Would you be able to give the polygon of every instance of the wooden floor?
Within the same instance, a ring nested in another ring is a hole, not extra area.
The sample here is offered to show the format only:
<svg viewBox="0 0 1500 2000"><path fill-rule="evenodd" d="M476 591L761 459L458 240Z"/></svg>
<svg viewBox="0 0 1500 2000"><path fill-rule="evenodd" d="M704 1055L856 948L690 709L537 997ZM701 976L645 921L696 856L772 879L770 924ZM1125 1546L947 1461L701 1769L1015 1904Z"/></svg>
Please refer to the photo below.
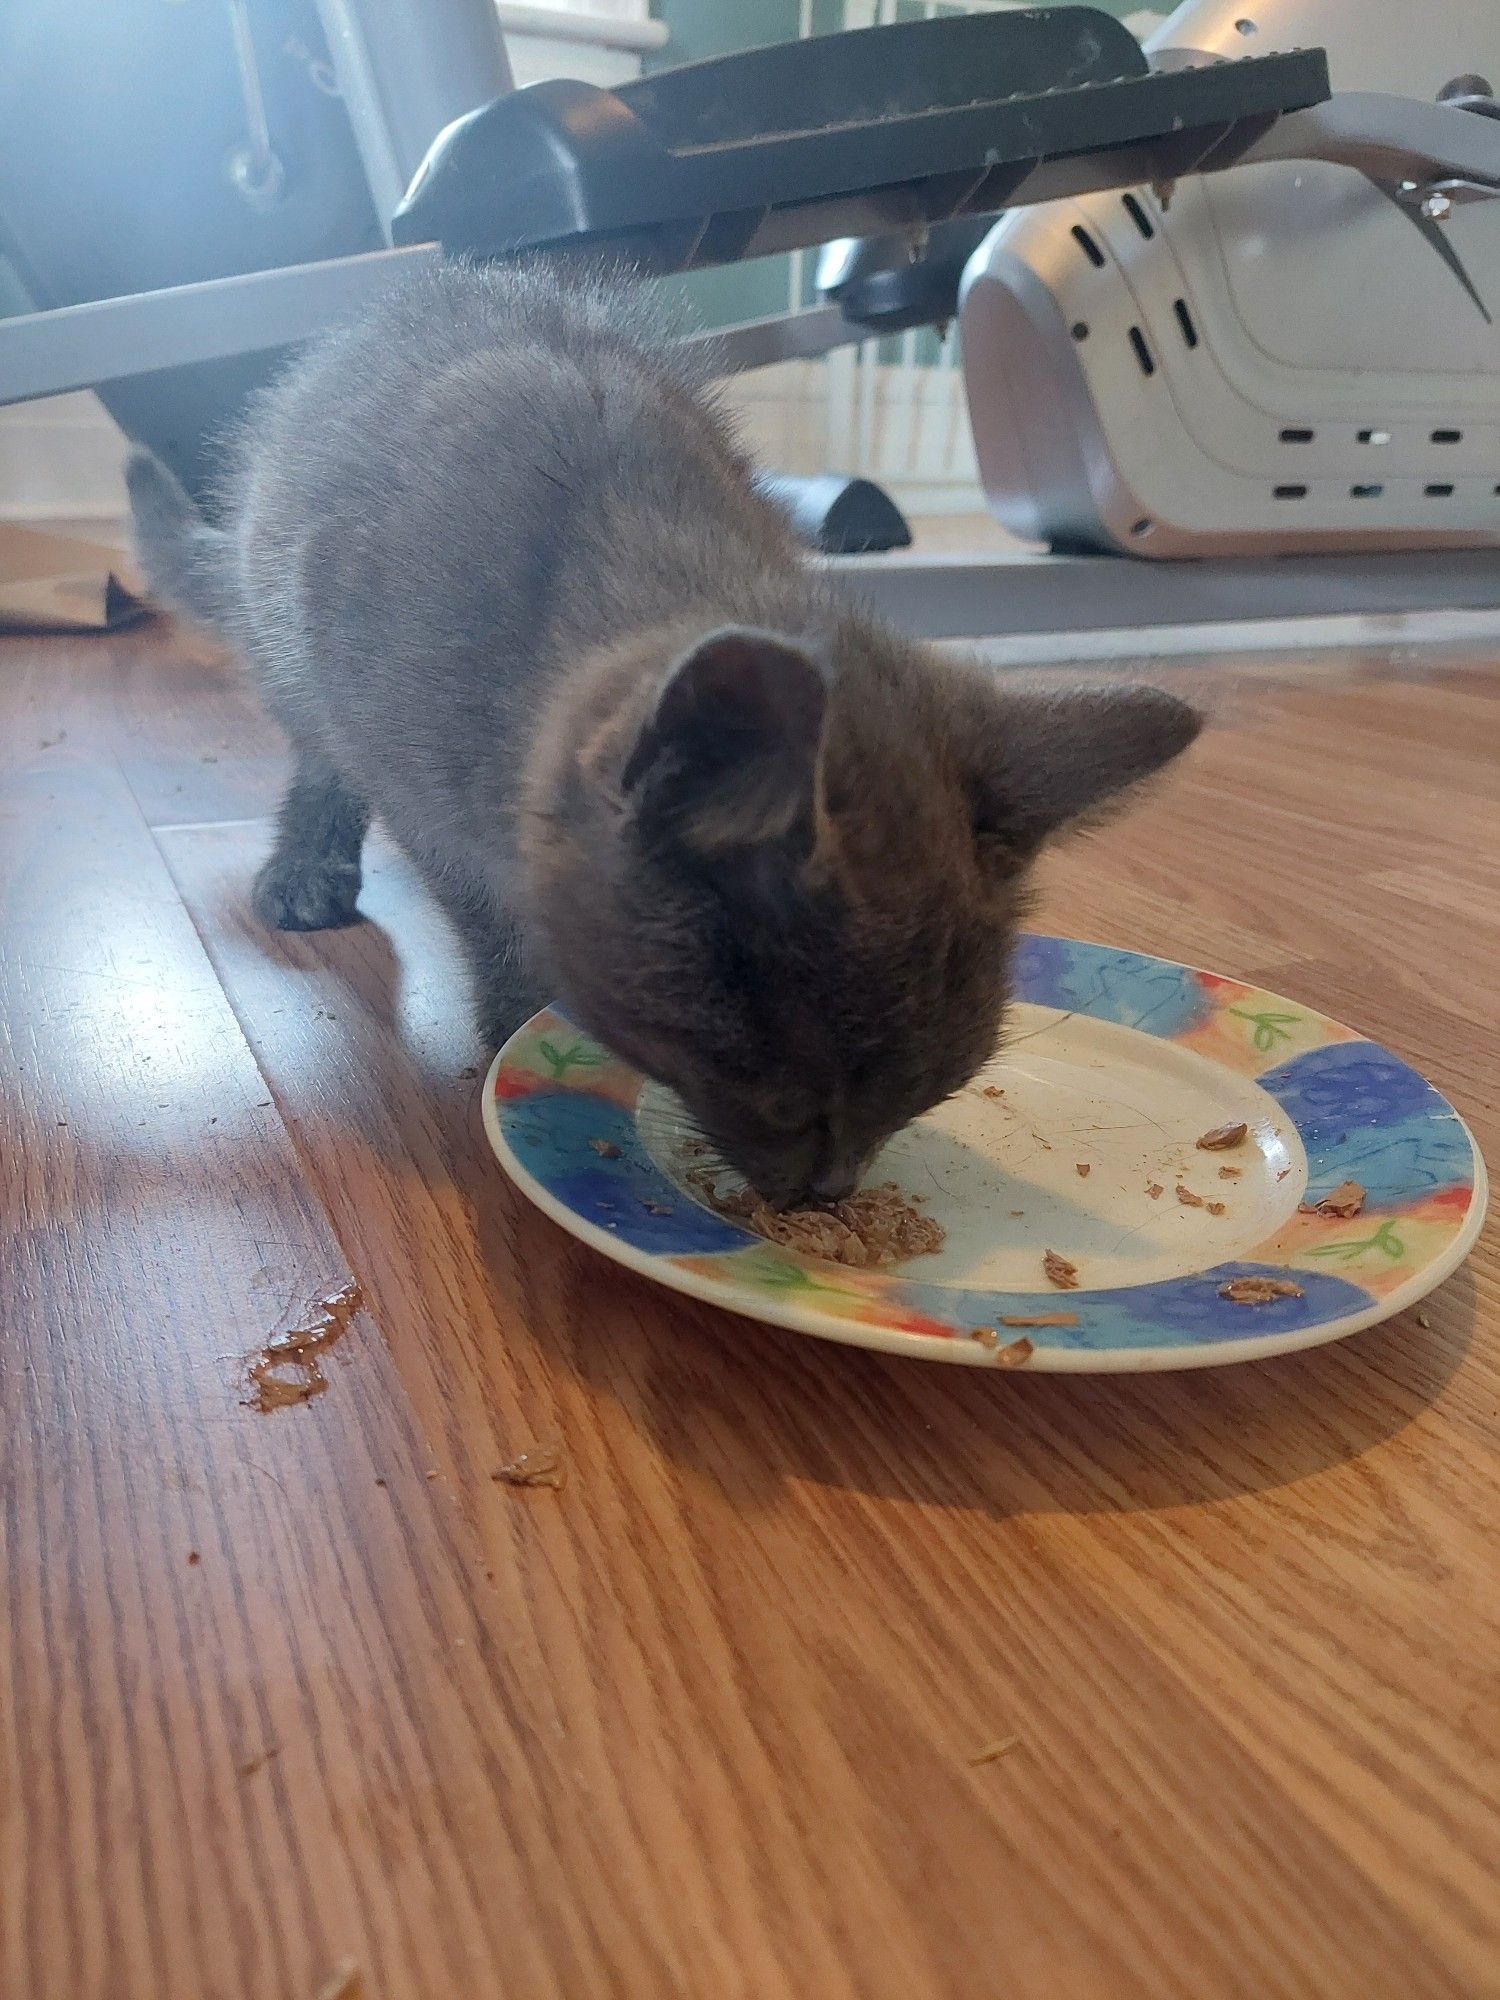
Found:
<svg viewBox="0 0 1500 2000"><path fill-rule="evenodd" d="M0 646L0 1575L0 1990L8 2000L676 2000L1475 2000L1500 1988L1500 1263L1495 1230L1425 1310L1326 1350L1263 1365L1144 1379L998 1376L883 1359L735 1321L650 1288L575 1245L516 1196L486 1155L451 946L397 864L377 852L357 931L278 941L246 913L281 751L227 679L155 629L115 639ZM1236 682L1219 728L1136 818L1048 863L1043 924L1196 961L1290 992L1388 1041L1445 1089L1499 1158L1500 668L1373 659ZM361 1305L316 1401L264 1415L244 1405L245 1358L351 1281ZM491 1475L522 1448L561 1439L573 1466L566 1490L516 1490Z"/></svg>

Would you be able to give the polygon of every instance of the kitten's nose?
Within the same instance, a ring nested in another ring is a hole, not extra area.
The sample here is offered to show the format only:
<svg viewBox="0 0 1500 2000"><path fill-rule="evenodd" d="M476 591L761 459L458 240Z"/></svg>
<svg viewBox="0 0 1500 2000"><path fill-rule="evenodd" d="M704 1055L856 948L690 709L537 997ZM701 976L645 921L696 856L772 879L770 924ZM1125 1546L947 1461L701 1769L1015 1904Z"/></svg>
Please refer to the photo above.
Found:
<svg viewBox="0 0 1500 2000"><path fill-rule="evenodd" d="M815 1201L826 1203L835 1203L846 1199L854 1192L859 1180L860 1168L858 1164L835 1163L816 1174L811 1181L810 1191Z"/></svg>

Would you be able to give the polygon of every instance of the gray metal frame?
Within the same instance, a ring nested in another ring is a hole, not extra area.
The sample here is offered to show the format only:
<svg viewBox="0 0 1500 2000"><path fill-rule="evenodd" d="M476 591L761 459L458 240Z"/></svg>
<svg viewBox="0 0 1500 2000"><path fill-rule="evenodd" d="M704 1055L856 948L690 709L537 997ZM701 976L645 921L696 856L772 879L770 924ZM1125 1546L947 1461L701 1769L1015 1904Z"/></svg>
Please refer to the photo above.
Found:
<svg viewBox="0 0 1500 2000"><path fill-rule="evenodd" d="M372 298L399 273L437 250L416 246L188 285L0 320L0 404L38 398L166 367L261 351L313 336ZM418 165L433 131L511 85L492 0L448 0L428 11L367 4L367 0L318 0L378 212L387 216ZM1350 93L1277 121L1242 160L1324 159L1356 168L1397 199L1444 255L1441 221L1452 201L1500 197L1496 121L1447 105L1429 105L1376 93ZM712 337L728 373L821 354L870 336L827 305L724 330ZM1016 191L1017 206L1029 200L1030 181Z"/></svg>
<svg viewBox="0 0 1500 2000"><path fill-rule="evenodd" d="M389 239L389 221L435 136L456 119L515 88L494 0L417 0L417 4L399 4L399 0L316 0L339 90L352 125L377 216Z"/></svg>
<svg viewBox="0 0 1500 2000"><path fill-rule="evenodd" d="M87 389L146 372L286 346L326 331L379 296L398 277L437 258L436 246L422 245L276 269L0 319L0 405ZM871 337L868 330L846 321L837 305L824 305L688 337L714 353L724 374L744 372L788 359L812 358Z"/></svg>
<svg viewBox="0 0 1500 2000"><path fill-rule="evenodd" d="M1110 555L1045 555L1022 550L1000 559L842 558L833 566L887 620L929 639L1142 633L1161 626L1213 628L1294 620L1305 626L1307 644L1319 643L1316 623L1335 619L1385 622L1386 639L1413 638L1402 622L1436 612L1497 614L1465 628L1465 636L1500 638L1500 564L1493 549L1416 551L1408 557L1352 554L1181 562L1143 562Z"/></svg>

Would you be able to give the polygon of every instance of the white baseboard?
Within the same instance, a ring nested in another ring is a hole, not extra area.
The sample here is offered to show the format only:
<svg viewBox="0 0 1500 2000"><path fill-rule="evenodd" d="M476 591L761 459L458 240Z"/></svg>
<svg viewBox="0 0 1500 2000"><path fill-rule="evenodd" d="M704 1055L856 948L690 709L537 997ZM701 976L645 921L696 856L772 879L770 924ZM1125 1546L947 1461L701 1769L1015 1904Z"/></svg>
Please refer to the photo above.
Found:
<svg viewBox="0 0 1500 2000"><path fill-rule="evenodd" d="M0 519L33 520L122 517L126 508L122 469L127 445L122 435L95 396L79 394L0 408Z"/></svg>
<svg viewBox="0 0 1500 2000"><path fill-rule="evenodd" d="M983 504L958 371L879 364L868 358L842 355L828 360L784 363L729 380L723 386L724 399L738 420L746 446L759 461L782 472L804 475L833 471L864 476L881 483L910 517L981 513Z"/></svg>
<svg viewBox="0 0 1500 2000"><path fill-rule="evenodd" d="M954 404L962 389L950 371L873 367L864 427L844 390L822 362L790 362L734 379L725 385L725 399L739 418L746 446L758 460L780 471L802 474L836 471L859 473L881 482L910 517L933 517L978 512L982 508L966 421ZM117 519L126 512L123 479L124 439L96 397L82 394L0 408L0 520Z"/></svg>

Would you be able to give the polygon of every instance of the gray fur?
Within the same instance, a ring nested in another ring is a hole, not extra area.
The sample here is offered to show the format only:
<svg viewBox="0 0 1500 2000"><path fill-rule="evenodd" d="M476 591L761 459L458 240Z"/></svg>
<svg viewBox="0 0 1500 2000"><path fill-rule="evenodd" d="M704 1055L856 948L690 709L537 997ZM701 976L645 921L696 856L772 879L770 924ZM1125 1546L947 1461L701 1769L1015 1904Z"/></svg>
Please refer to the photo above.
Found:
<svg viewBox="0 0 1500 2000"><path fill-rule="evenodd" d="M596 277L448 266L419 279L303 360L264 400L246 429L225 494L222 531L205 525L161 468L137 458L130 483L146 571L167 601L214 626L249 656L298 759L256 905L267 922L291 929L352 920L367 812L378 811L456 925L474 976L480 1031L493 1042L550 986L593 1031L681 1091L731 1157L775 1198L845 1187L878 1141L972 1075L999 1035L1006 955L1031 857L1047 834L1156 768L1192 738L1196 718L1155 690L1097 690L1080 699L1016 694L877 628L808 568L785 520L759 493L707 387L633 287Z"/></svg>

